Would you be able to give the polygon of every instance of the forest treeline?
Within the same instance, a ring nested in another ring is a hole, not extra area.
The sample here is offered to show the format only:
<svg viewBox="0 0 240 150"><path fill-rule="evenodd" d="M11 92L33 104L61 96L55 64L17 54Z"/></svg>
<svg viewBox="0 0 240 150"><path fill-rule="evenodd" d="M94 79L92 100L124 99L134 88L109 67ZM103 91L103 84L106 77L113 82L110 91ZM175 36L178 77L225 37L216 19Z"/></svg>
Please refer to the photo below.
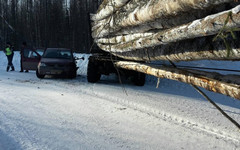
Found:
<svg viewBox="0 0 240 150"><path fill-rule="evenodd" d="M91 46L91 37L90 28L89 13L95 13L102 0L0 0L0 49L4 49L6 41L10 41L18 50L24 40L30 45L34 47L61 47L70 48L78 52L88 52Z"/></svg>

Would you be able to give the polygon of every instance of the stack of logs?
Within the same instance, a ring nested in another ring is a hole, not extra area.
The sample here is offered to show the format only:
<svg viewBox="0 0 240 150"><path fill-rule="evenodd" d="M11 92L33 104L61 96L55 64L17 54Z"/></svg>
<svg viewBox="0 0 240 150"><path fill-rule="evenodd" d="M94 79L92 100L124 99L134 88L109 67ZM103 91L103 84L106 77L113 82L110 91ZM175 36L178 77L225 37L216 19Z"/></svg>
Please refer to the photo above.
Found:
<svg viewBox="0 0 240 150"><path fill-rule="evenodd" d="M240 2L237 0L104 0L99 8L97 13L91 16L92 24L92 36L99 47L103 50L111 53L116 56L129 60L145 62L149 62L159 60L169 60L173 62L180 61L209 60L221 60L236 61L240 60L240 43L239 32L235 32L240 26ZM240 100L240 76L234 75L225 75L197 70L190 70L185 68L163 67L149 65L128 61L115 63L119 67L134 70L155 76L161 78L166 78L175 80L199 86L211 91L227 95Z"/></svg>

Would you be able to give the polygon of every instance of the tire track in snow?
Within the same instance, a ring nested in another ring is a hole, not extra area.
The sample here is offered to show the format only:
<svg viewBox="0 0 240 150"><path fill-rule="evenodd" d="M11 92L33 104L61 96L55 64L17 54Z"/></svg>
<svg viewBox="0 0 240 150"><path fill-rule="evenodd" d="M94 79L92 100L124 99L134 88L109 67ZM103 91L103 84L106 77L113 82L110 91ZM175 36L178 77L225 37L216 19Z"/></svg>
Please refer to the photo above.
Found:
<svg viewBox="0 0 240 150"><path fill-rule="evenodd" d="M207 126L193 121L194 120L189 120L185 119L180 116L173 115L167 112L157 110L146 105L127 100L122 98L106 95L106 93L101 93L95 88L96 84L89 84L84 82L80 82L85 84L81 85L75 84L73 80L72 82L66 82L65 84L72 87L71 88L73 93L78 93L80 96L82 92L83 93L88 95L93 96L112 102L117 103L126 107L131 108L150 115L160 119L177 125L182 126L190 130L193 130L199 133L203 133L206 135L214 137L229 142L233 143L235 145L236 149L240 146L239 139L238 139L226 133L224 133L217 129L211 128ZM43 84L52 84L58 86L62 84L58 83L57 83L53 81L49 81L45 82L45 81L40 83L40 85ZM81 87L85 85L85 88ZM31 82L27 84L32 84Z"/></svg>
<svg viewBox="0 0 240 150"><path fill-rule="evenodd" d="M236 148L240 147L240 139L233 137L232 136L217 129L211 128L205 125L195 122L192 120L187 120L182 118L175 115L173 115L167 112L160 111L156 109L150 107L146 105L138 103L121 98L113 97L115 98L110 98L110 97L98 92L94 88L95 85L92 85L91 90L92 93L89 93L87 94L94 95L97 97L101 97L101 98L112 102L116 102L126 107L134 109L144 113L146 113L153 116L165 121L171 122L177 125L178 125L182 126L191 130L193 129L197 132L202 132L210 136L212 136L216 138L221 139L225 141L229 141L233 143L236 147Z"/></svg>
<svg viewBox="0 0 240 150"><path fill-rule="evenodd" d="M95 89L96 84L89 84L87 83L84 85L88 87L86 88L82 89L80 85L77 89L75 88L79 86L77 85L72 85L72 88L76 91L72 93L79 92L77 93L82 92L82 93L97 97L112 102L117 103L124 106L153 116L162 120L166 121L182 126L191 130L193 129L197 132L204 133L207 135L226 141L232 142L236 147L236 148L240 146L240 139L233 137L227 133L225 133L217 129L212 128L202 124L195 122L192 120L187 120L183 118L180 116L173 115L167 112L157 110L146 105L127 100L127 99L120 98L112 96L106 95L106 93L97 92L97 89ZM68 83L69 87L71 84Z"/></svg>

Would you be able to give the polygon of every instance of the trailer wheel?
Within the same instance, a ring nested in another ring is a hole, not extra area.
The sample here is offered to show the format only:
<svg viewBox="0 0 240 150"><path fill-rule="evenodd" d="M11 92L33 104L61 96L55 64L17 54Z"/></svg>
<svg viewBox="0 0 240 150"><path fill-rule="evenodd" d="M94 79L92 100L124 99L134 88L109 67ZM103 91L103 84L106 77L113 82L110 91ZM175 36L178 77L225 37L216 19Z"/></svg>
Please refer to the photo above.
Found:
<svg viewBox="0 0 240 150"><path fill-rule="evenodd" d="M46 76L44 75L39 74L38 69L36 71L36 76L41 79L42 79Z"/></svg>
<svg viewBox="0 0 240 150"><path fill-rule="evenodd" d="M97 63L91 60L89 60L87 72L87 78L88 82L93 83L95 83L99 81L101 77L101 75L98 71L98 67Z"/></svg>
<svg viewBox="0 0 240 150"><path fill-rule="evenodd" d="M135 72L133 78L133 83L137 86L144 86L145 82L145 77L147 76L143 73L139 72Z"/></svg>

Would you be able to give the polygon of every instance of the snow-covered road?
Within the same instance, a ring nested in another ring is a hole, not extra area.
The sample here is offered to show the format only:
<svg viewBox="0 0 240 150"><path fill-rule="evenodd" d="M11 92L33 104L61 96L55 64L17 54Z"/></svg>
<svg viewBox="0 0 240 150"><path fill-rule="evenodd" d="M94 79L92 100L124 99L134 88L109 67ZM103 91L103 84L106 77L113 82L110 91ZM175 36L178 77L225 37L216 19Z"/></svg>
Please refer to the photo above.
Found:
<svg viewBox="0 0 240 150"><path fill-rule="evenodd" d="M186 84L162 79L159 89L155 89L152 80L148 79L148 83L143 87L136 87L130 83L126 82L124 86L119 85L113 76L111 81L107 78L96 84L89 84L86 80L86 61L78 63L80 69L77 73L81 75L74 80L62 79L51 79L51 78L40 80L35 76L35 72L26 73L12 72L5 72L6 59L4 55L0 53L0 150L17 149L25 149L29 150L36 149L68 149L75 150L90 149L107 149L111 150L120 149L194 149L217 149L236 150L240 149L240 131L217 111L214 107L202 98L196 91ZM232 117L240 123L240 101L218 94L206 92ZM15 55L14 63L19 71L19 53Z"/></svg>

